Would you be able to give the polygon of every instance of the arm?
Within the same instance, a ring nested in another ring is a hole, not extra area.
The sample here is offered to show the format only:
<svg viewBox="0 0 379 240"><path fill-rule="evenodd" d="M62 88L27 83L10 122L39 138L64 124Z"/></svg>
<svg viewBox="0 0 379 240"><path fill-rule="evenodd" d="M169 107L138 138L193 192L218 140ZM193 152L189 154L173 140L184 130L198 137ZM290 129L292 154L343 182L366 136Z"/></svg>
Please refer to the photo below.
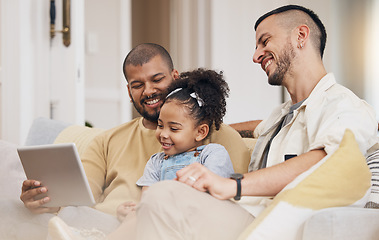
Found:
<svg viewBox="0 0 379 240"><path fill-rule="evenodd" d="M231 124L229 125L236 130L241 136L241 137L252 138L253 138L253 133L258 124L263 120L253 120L249 121L243 122Z"/></svg>
<svg viewBox="0 0 379 240"><path fill-rule="evenodd" d="M279 193L282 189L299 175L307 170L327 155L324 150L313 150L271 167L244 174L244 178L241 182L242 186L242 196L274 196ZM177 172L178 180L187 184L203 192L208 191L213 196L219 199L228 199L234 197L236 194L236 184L235 180L220 177L210 171L200 164L193 164ZM189 179L189 175L193 177L197 180L194 182Z"/></svg>

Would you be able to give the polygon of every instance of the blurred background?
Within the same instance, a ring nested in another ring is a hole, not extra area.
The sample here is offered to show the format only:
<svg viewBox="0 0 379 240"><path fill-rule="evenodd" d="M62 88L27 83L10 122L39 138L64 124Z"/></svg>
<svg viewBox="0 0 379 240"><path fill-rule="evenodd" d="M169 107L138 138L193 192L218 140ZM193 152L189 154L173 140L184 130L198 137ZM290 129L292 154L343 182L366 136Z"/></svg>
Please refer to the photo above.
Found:
<svg viewBox="0 0 379 240"><path fill-rule="evenodd" d="M225 123L231 123L266 118L273 108L289 97L282 88L268 85L266 75L259 66L251 61L255 46L254 22L263 14L277 7L288 4L298 4L314 10L324 23L328 36L324 60L327 71L335 74L338 82L346 86L369 103L379 112L379 57L379 0L293 0L133 0L76 0L70 2L70 44L65 46L62 32L56 32L54 37L50 36L50 0L0 0L0 139L23 145L33 120L40 116L77 124L89 123L95 127L110 128L139 116L131 105L122 71L122 62L128 52L139 43L152 42L163 45L172 55L175 66L180 72L202 67L223 71L230 88ZM63 7L66 2L62 0L55 0L56 17L55 30L63 30Z"/></svg>

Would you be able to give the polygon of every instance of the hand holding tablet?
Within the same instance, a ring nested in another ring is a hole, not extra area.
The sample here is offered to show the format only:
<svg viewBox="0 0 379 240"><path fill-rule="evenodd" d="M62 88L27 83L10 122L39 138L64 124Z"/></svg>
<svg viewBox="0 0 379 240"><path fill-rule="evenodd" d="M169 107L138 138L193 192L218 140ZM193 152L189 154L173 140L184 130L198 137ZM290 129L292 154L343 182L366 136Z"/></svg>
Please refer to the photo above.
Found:
<svg viewBox="0 0 379 240"><path fill-rule="evenodd" d="M19 147L17 150L27 178L37 180L44 186L48 188L48 192L45 194L39 194L40 199L49 195L50 201L42 206L51 207L76 206L93 206L95 202L81 162L75 145L74 143L69 143L65 144L56 144Z"/></svg>

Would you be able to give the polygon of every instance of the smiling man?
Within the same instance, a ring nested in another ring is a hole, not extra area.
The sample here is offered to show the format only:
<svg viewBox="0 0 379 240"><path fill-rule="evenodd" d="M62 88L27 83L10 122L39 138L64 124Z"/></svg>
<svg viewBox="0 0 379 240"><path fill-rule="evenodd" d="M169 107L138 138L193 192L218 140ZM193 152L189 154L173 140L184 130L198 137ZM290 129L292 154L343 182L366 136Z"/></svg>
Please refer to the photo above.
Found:
<svg viewBox="0 0 379 240"><path fill-rule="evenodd" d="M155 131L157 127L157 122L161 107L166 96L168 85L178 77L178 71L174 69L170 55L162 46L151 43L144 43L133 48L126 57L123 66L124 75L127 81L127 87L131 101L136 109L142 116L102 133L95 138L82 156L83 165L97 204L95 208L104 212L114 215L119 204L128 201L138 202L140 200L141 190L136 184L137 180L142 176L144 168L152 154L163 151L155 136ZM247 172L250 157L248 149L237 132L230 127L223 124L219 131L214 131L206 141L223 145L227 150L232 160L235 171ZM35 201L34 196L47 191L47 187L36 188L40 183L33 180L26 180L23 184L21 199L29 210L36 213L54 212L58 209L44 207L44 203L49 202L49 197Z"/></svg>

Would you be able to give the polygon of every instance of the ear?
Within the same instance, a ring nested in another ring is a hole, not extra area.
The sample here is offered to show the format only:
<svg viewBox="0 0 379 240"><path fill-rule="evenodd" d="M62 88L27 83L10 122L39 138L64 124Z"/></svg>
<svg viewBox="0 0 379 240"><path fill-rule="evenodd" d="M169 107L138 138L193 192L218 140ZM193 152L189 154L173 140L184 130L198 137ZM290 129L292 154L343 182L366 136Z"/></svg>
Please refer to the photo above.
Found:
<svg viewBox="0 0 379 240"><path fill-rule="evenodd" d="M175 78L175 80L179 78L179 72L175 69L173 69L171 73L171 74L173 78L174 80Z"/></svg>
<svg viewBox="0 0 379 240"><path fill-rule="evenodd" d="M129 95L131 101L132 99L131 92L130 91L129 84L127 84L128 93Z"/></svg>
<svg viewBox="0 0 379 240"><path fill-rule="evenodd" d="M201 141L206 138L209 132L209 126L206 124L202 124L197 127L197 132L195 140L199 142L200 141Z"/></svg>
<svg viewBox="0 0 379 240"><path fill-rule="evenodd" d="M302 48L305 46L309 38L310 30L308 26L306 25L300 25L297 29L297 40L298 44L297 47L301 49Z"/></svg>

